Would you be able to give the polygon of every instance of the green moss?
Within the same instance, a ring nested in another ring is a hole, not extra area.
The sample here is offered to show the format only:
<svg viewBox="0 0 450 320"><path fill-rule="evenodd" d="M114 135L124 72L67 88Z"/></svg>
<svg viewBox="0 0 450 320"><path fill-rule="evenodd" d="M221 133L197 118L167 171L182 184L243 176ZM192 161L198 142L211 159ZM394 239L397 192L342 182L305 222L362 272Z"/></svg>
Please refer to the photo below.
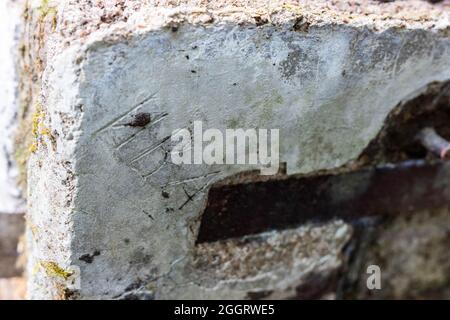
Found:
<svg viewBox="0 0 450 320"><path fill-rule="evenodd" d="M235 118L230 119L227 123L227 128L235 129L239 127L239 120Z"/></svg>
<svg viewBox="0 0 450 320"><path fill-rule="evenodd" d="M261 102L260 107L262 112L261 113L261 120L265 123L269 122L272 119L275 112L275 109L282 105L283 101L283 97L277 92L273 90L270 96L267 97Z"/></svg>

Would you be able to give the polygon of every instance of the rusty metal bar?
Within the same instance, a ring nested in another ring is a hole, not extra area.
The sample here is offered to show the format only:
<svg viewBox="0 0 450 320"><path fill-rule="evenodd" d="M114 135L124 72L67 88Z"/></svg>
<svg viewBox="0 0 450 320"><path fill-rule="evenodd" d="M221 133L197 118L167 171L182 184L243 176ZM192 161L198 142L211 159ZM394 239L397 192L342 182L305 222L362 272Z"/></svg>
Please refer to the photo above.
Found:
<svg viewBox="0 0 450 320"><path fill-rule="evenodd" d="M340 174L329 174L305 177L297 176L277 177L266 181L242 183L235 185L218 184L210 190L207 206L202 217L197 243L209 242L274 230L297 226L309 221L326 221L336 218L351 221L362 217L401 214L423 209L441 207L450 204L450 162L427 163L423 161L410 161L399 164L372 168Z"/></svg>

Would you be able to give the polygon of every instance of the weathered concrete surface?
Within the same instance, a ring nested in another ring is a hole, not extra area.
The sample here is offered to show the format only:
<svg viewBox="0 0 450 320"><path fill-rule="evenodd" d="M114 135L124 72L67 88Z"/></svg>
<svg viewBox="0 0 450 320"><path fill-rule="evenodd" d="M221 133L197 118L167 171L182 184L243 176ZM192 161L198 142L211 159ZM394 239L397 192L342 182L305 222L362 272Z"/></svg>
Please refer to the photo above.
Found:
<svg viewBox="0 0 450 320"><path fill-rule="evenodd" d="M14 158L14 148L15 132L18 122L17 115L19 107L18 102L18 72L17 65L19 46L20 28L21 16L23 1L19 1L5 0L0 2L0 37L1 41L0 52L0 213L23 213L25 205L21 197L22 193L21 189L17 185L17 177L18 173Z"/></svg>
<svg viewBox="0 0 450 320"><path fill-rule="evenodd" d="M274 2L255 1L246 8L228 5L227 1L208 7L153 7L147 4L137 5L131 1L97 1L90 6L87 1L61 1L55 11L55 31L46 44L47 62L44 74L40 109L35 118L41 128L36 138L36 149L29 164L29 293L31 298L233 298L261 296L268 292L279 297L291 297L295 287L307 288L312 275L331 276L341 265L340 253L351 233L351 228L336 222L319 227L307 226L271 237L266 241L284 244L310 233L317 233L310 242L322 244L293 251L299 255L284 255L268 248L265 259L258 258L258 250L248 258L255 263L256 272L239 261L241 244L223 244L231 253L225 253L220 244L207 244L205 248L194 245L209 185L236 172L250 170L250 166L175 166L166 157L173 146L168 139L173 130L191 126L193 121L200 120L209 128L280 128L281 161L287 163L288 174L335 168L355 160L380 130L387 115L396 105L417 95L430 83L450 80L449 4L430 5L423 2L382 5L385 9L355 13L351 17L342 10L329 10L326 3L307 1L302 7ZM138 112L149 112L154 120L144 129L121 126ZM209 253L217 250L224 263L241 265L237 270L205 261ZM73 272L81 281L81 288L71 286ZM209 272L199 272L205 264ZM281 259L285 266L274 263ZM395 18L386 19L391 12Z"/></svg>
<svg viewBox="0 0 450 320"><path fill-rule="evenodd" d="M235 239L207 244L199 244L193 254L193 261L186 272L173 272L174 276L180 277L178 285L171 294L181 297L189 298L197 292L202 292L201 298L236 298L241 299L250 298L283 299L302 298L307 299L334 298L337 287L338 274L341 270L344 262L344 257L341 252L352 234L352 228L340 221L336 221L323 226L313 225L306 225L297 229L266 233L243 239ZM186 281L186 274L191 274L196 281Z"/></svg>

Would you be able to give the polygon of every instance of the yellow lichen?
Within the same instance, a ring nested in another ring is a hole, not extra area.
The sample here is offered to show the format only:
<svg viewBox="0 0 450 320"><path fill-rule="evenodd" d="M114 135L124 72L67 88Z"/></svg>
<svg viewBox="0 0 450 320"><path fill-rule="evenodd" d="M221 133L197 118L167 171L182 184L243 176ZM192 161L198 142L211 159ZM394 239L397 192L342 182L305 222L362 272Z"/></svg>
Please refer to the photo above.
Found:
<svg viewBox="0 0 450 320"><path fill-rule="evenodd" d="M302 11L300 6L298 5L289 4L285 4L281 7L296 14L302 14Z"/></svg>
<svg viewBox="0 0 450 320"><path fill-rule="evenodd" d="M32 122L32 132L33 136L37 138L39 134L39 129L42 124L42 121L45 115L43 111L42 106L39 102L36 106L36 109L34 115L33 113Z"/></svg>
<svg viewBox="0 0 450 320"><path fill-rule="evenodd" d="M27 26L22 34L20 50L22 64L20 71L20 106L18 115L19 121L19 125L15 139L15 156L19 171L18 182L23 191L27 189L27 164L31 154L38 151L42 139L39 137L40 125L43 119L42 107L38 105L40 111L36 111L36 101L40 95L41 81L41 76L46 64L46 58L45 41L49 34L48 25L55 25L56 13L56 1L40 0L39 8L32 7L31 2L27 0L25 5L25 9L23 15L23 24Z"/></svg>
<svg viewBox="0 0 450 320"><path fill-rule="evenodd" d="M29 151L32 153L36 152L38 148L40 137L44 128L43 123L44 117L45 119L45 114L43 110L42 106L39 102L36 106L35 111L32 117L32 131L33 139L32 143L29 148Z"/></svg>
<svg viewBox="0 0 450 320"><path fill-rule="evenodd" d="M35 111L32 118L32 130L33 140L31 146L30 144L29 151L34 154L38 149L39 145L48 146L43 139L44 135L49 139L55 150L56 146L56 140L49 128L44 126L45 113L43 110L42 106L39 102L36 106Z"/></svg>
<svg viewBox="0 0 450 320"><path fill-rule="evenodd" d="M26 220L26 224L29 229L31 232L34 238L35 236L35 239L38 233L38 227L31 221L30 217L27 217Z"/></svg>
<svg viewBox="0 0 450 320"><path fill-rule="evenodd" d="M51 136L51 134L50 129L49 129L45 127L44 126L41 130L40 134L43 135L47 136Z"/></svg>
<svg viewBox="0 0 450 320"><path fill-rule="evenodd" d="M33 276L37 274L39 272L41 265L40 267L40 263L36 263L33 267L32 270L32 274Z"/></svg>
<svg viewBox="0 0 450 320"><path fill-rule="evenodd" d="M38 7L39 14L39 18L41 22L48 16L51 16L51 21L53 30L55 30L57 23L57 12L56 7L50 6L49 1L50 0L42 0L41 3L40 7Z"/></svg>
<svg viewBox="0 0 450 320"><path fill-rule="evenodd" d="M51 6L50 7L49 0L42 0L41 3L41 4L38 8L39 13L41 18L44 18L50 14L56 15L56 8Z"/></svg>
<svg viewBox="0 0 450 320"><path fill-rule="evenodd" d="M40 267L42 267L49 276L53 276L62 278L66 280L67 279L74 274L72 273L74 272L66 270L62 268L56 263L52 261L41 261L38 263Z"/></svg>
<svg viewBox="0 0 450 320"><path fill-rule="evenodd" d="M37 143L34 143L34 142L30 145L29 150L30 153L34 153L36 152L38 148Z"/></svg>

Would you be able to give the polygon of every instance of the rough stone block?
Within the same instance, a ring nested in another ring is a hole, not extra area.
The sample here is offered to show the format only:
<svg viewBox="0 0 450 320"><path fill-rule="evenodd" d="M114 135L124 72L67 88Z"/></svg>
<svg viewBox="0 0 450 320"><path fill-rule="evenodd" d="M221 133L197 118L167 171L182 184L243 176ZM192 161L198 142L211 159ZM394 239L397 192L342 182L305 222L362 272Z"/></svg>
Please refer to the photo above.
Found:
<svg viewBox="0 0 450 320"><path fill-rule="evenodd" d="M178 6L157 1L152 5L131 1L62 1L46 4L44 19L31 19L28 23L47 26L42 90L34 120L38 128L29 167L29 293L32 298L219 298L294 297L298 288L320 287L317 283L330 283L343 265L342 252L352 233L352 227L340 221L333 221L319 226L309 224L277 233L268 233L215 243L195 244L210 185L234 174L256 168L248 165L175 165L170 160L172 131L192 127L194 121L202 121L205 128L280 128L280 161L287 163L287 174L332 170L355 161L381 130L387 116L396 106L423 93L429 84L450 80L449 12L446 4L430 4L420 1L409 1L407 5L368 3L353 14L346 13L354 1L319 2L306 0L299 5L275 1L220 1L205 5L192 1L177 1ZM126 125L139 113L151 114L151 122L143 128ZM327 297L334 289L324 285L321 290L300 297ZM29 11L38 16L36 9L40 4L32 4Z"/></svg>

